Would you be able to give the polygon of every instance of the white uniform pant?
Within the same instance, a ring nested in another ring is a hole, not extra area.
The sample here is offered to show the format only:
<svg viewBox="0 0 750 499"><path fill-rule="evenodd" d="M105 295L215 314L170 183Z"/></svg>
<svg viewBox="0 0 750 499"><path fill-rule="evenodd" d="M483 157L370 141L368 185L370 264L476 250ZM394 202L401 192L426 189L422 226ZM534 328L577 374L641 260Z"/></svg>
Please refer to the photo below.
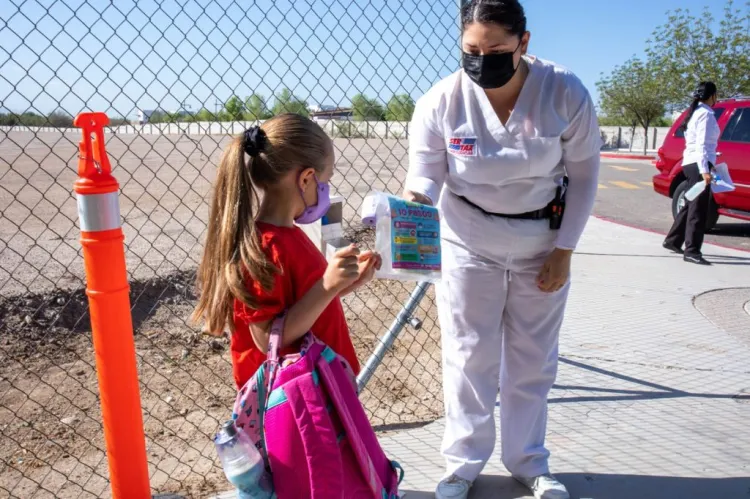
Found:
<svg viewBox="0 0 750 499"><path fill-rule="evenodd" d="M439 315L442 333L443 378L446 424L442 451L447 463L447 476L454 474L472 481L482 472L494 449L496 438L494 413L499 387L502 461L513 475L531 477L548 472L548 452L544 445L547 419L547 397L557 374L558 340L570 283L557 292L545 293L537 288L536 278L546 258L553 249L556 232L549 229L549 221L512 220L486 216L446 191L441 200L443 219L442 228L443 280L437 287Z"/></svg>

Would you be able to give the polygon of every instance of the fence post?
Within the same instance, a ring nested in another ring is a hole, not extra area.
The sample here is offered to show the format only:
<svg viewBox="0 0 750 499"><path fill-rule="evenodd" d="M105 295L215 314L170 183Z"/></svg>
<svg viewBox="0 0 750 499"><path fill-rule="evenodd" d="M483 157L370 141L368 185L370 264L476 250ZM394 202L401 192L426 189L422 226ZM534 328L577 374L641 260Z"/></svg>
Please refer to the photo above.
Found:
<svg viewBox="0 0 750 499"><path fill-rule="evenodd" d="M129 293L119 207L119 185L111 173L111 168L104 146L103 127L110 122L105 113L81 113L75 118L74 125L83 129L83 138L79 146L78 180L74 184L77 200L91 322L104 432L113 499L146 499L151 497L148 470L129 297Z"/></svg>
<svg viewBox="0 0 750 499"><path fill-rule="evenodd" d="M413 315L417 307L425 295L430 285L428 281L422 281L417 284L406 303L392 323L389 329L380 340L374 352L367 361L365 366L361 370L356 380L357 387L357 391L362 392L378 367L404 327L413 320ZM421 327L421 322L415 322Z"/></svg>

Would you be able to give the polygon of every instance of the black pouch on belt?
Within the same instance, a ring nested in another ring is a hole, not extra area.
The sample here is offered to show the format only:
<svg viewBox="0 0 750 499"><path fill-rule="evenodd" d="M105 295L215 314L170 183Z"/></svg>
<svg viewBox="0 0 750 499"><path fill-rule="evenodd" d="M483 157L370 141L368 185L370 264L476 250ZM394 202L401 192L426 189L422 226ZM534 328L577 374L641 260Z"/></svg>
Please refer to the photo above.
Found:
<svg viewBox="0 0 750 499"><path fill-rule="evenodd" d="M549 205L551 211L550 220L550 230L559 230L561 226L564 213L568 182L568 177L564 176L561 185L557 187L555 198Z"/></svg>

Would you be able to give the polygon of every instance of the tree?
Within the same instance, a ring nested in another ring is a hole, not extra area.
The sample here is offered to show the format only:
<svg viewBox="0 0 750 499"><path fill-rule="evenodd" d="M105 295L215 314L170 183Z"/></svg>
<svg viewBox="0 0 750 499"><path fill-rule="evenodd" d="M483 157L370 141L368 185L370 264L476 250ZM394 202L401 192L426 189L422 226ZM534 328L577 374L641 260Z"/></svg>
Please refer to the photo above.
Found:
<svg viewBox="0 0 750 499"><path fill-rule="evenodd" d="M249 121L264 120L270 118L271 114L268 108L264 96L255 93L245 99L245 119Z"/></svg>
<svg viewBox="0 0 750 499"><path fill-rule="evenodd" d="M639 123L637 117L630 111L621 107L619 108L613 108L617 104L613 101L604 102L603 98L600 105L606 114L602 117L599 118L599 126L607 126L628 127L630 130L630 136L635 137L635 131ZM632 139L630 142L630 151L632 151L633 145ZM618 136L617 147L620 147L619 137Z"/></svg>
<svg viewBox="0 0 750 499"><path fill-rule="evenodd" d="M208 122L212 122L217 121L217 116L206 108L201 108L195 116L195 121Z"/></svg>
<svg viewBox="0 0 750 499"><path fill-rule="evenodd" d="M15 126L19 125L20 119L17 114L10 112L12 113L0 113L0 126Z"/></svg>
<svg viewBox="0 0 750 499"><path fill-rule="evenodd" d="M224 110L227 116L230 121L238 121L243 119L244 105L243 101L238 97L234 95L226 102L224 106Z"/></svg>
<svg viewBox="0 0 750 499"><path fill-rule="evenodd" d="M380 103L375 99L371 99L363 94L357 94L351 99L353 118L358 121L382 121L385 117L385 111Z"/></svg>
<svg viewBox="0 0 750 499"><path fill-rule="evenodd" d="M168 122L168 118L167 113L160 109L156 109L158 110L154 110L148 118L148 122L156 124Z"/></svg>
<svg viewBox="0 0 750 499"><path fill-rule="evenodd" d="M291 91L285 88L279 95L275 97L275 102L272 111L273 116L285 113L292 113L299 114L306 117L309 116L309 112L307 102L300 99L293 95Z"/></svg>
<svg viewBox="0 0 750 499"><path fill-rule="evenodd" d="M73 117L68 114L62 110L58 110L51 113L47 116L47 124L48 126L64 128L73 128Z"/></svg>
<svg viewBox="0 0 750 499"><path fill-rule="evenodd" d="M414 112L415 104L414 100L407 94L403 94L401 95L394 95L389 101L386 107L385 117L387 121L410 121Z"/></svg>
<svg viewBox="0 0 750 499"><path fill-rule="evenodd" d="M694 16L687 10L680 9L668 13L668 21L656 29L647 49L648 58L658 67L658 76L665 91L669 110L682 110L690 102L692 92L701 81L715 81L721 95L730 96L750 93L750 17L750 2L745 1L746 9L736 8L734 0L727 0L722 19L717 23L712 13L715 7L706 7L702 15Z"/></svg>
<svg viewBox="0 0 750 499"><path fill-rule="evenodd" d="M644 137L648 137L648 129L654 122L665 114L666 97L652 63L645 63L637 58L632 58L622 65L615 68L609 77L603 78L596 83L600 94L600 108L609 116L620 116L629 120L634 120L644 128ZM644 141L644 155L647 150L647 141Z"/></svg>
<svg viewBox="0 0 750 499"><path fill-rule="evenodd" d="M115 127L124 125L128 125L131 123L125 117L119 116L115 116L110 119L110 125L108 126Z"/></svg>

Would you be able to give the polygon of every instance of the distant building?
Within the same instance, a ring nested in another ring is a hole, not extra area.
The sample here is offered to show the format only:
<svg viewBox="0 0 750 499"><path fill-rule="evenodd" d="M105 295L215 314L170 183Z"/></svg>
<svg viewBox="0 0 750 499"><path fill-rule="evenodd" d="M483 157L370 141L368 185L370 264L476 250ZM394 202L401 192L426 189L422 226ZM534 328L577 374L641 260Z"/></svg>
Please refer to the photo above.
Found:
<svg viewBox="0 0 750 499"><path fill-rule="evenodd" d="M144 124L149 122L151 115L156 111L154 110L144 110L138 109L137 112L137 120L139 124Z"/></svg>
<svg viewBox="0 0 750 499"><path fill-rule="evenodd" d="M338 108L334 106L327 106L310 106L310 116L314 121L331 120L343 120L347 121L352 119L353 115L353 112L351 108Z"/></svg>
<svg viewBox="0 0 750 499"><path fill-rule="evenodd" d="M309 106L309 111L312 113L318 113L324 111L330 111L336 109L336 107L332 105L311 105L313 106Z"/></svg>

